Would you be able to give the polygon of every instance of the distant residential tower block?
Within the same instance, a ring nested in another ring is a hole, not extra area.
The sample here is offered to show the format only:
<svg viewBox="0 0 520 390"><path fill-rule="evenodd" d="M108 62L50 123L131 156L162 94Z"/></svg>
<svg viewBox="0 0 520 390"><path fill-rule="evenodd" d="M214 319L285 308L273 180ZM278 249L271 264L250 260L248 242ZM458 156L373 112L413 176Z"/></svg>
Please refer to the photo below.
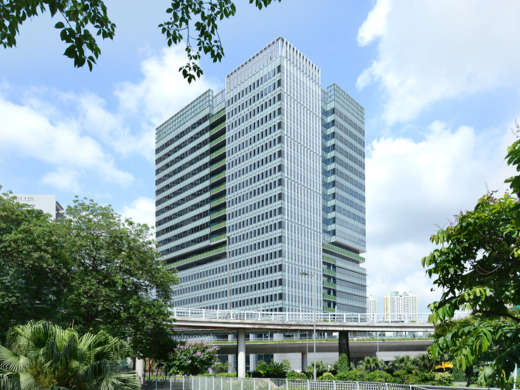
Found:
<svg viewBox="0 0 520 390"><path fill-rule="evenodd" d="M417 320L418 306L418 301L417 296L412 294L412 292L406 292L400 293L397 291L392 291L389 296L384 296L384 311L386 320L406 320L415 321Z"/></svg>

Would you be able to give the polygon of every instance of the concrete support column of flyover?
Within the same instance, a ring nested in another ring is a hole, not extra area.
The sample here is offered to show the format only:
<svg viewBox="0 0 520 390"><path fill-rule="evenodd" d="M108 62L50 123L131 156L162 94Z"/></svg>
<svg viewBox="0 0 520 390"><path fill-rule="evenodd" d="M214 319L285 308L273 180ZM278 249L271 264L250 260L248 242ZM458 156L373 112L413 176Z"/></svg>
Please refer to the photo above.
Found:
<svg viewBox="0 0 520 390"><path fill-rule="evenodd" d="M338 343L338 349L339 355L337 356L341 356L341 354L346 354L347 357L350 365L351 361L349 343L349 332L347 331L339 331Z"/></svg>
<svg viewBox="0 0 520 390"><path fill-rule="evenodd" d="M304 372L308 365L308 354L307 352L303 352L301 355L301 372Z"/></svg>
<svg viewBox="0 0 520 390"><path fill-rule="evenodd" d="M245 329L238 329L237 332L237 378L245 378L246 370L246 352L245 333Z"/></svg>

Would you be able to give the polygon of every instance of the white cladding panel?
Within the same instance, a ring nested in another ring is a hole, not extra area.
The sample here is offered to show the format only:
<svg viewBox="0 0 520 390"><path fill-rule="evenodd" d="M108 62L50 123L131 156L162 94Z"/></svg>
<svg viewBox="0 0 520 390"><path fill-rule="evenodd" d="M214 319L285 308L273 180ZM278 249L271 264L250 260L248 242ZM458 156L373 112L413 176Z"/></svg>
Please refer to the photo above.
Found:
<svg viewBox="0 0 520 390"><path fill-rule="evenodd" d="M23 194L14 194L17 198L17 202L28 204L30 207L41 210L47 214L51 214L54 219L56 218L56 195L45 195Z"/></svg>

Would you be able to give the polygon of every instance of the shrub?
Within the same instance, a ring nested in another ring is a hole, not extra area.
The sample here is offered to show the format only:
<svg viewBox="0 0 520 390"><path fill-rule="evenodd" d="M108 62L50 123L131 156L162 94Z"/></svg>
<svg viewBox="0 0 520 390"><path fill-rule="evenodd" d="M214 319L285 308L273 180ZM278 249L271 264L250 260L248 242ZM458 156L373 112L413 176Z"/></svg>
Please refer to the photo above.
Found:
<svg viewBox="0 0 520 390"><path fill-rule="evenodd" d="M417 377L420 383L426 383L435 381L435 374L431 372L417 371L415 374Z"/></svg>
<svg viewBox="0 0 520 390"><path fill-rule="evenodd" d="M398 378L402 380L404 379L404 376L408 373L404 370L398 370L393 373L393 376Z"/></svg>
<svg viewBox="0 0 520 390"><path fill-rule="evenodd" d="M348 381L350 380L348 374L348 372L340 372L335 376L336 380L341 381Z"/></svg>
<svg viewBox="0 0 520 390"><path fill-rule="evenodd" d="M323 380L330 381L335 380L335 378L333 374L329 372L325 372L322 376L317 379L319 380Z"/></svg>
<svg viewBox="0 0 520 390"><path fill-rule="evenodd" d="M453 371L452 376L453 374L453 382L467 382L467 377L464 371L465 370L455 368Z"/></svg>
<svg viewBox="0 0 520 390"><path fill-rule="evenodd" d="M220 373L215 376L217 377L237 377L237 373Z"/></svg>
<svg viewBox="0 0 520 390"><path fill-rule="evenodd" d="M298 378L296 379L309 379L305 373L304 372L300 372L299 374L298 372Z"/></svg>
<svg viewBox="0 0 520 390"><path fill-rule="evenodd" d="M419 378L414 374L405 374L403 378L403 380L404 384L409 385L419 384L420 382Z"/></svg>
<svg viewBox="0 0 520 390"><path fill-rule="evenodd" d="M349 366L349 362L347 357L344 353L339 356L339 357L336 368L337 373L346 372L348 372L350 367Z"/></svg>
<svg viewBox="0 0 520 390"><path fill-rule="evenodd" d="M351 371L345 373L341 373L337 374L336 378L337 380L350 381L358 382L361 381L366 381L367 375L364 371L355 370L351 370Z"/></svg>
<svg viewBox="0 0 520 390"><path fill-rule="evenodd" d="M367 381L372 382L388 383L392 383L394 378L389 374L383 371L373 371L367 375Z"/></svg>
<svg viewBox="0 0 520 390"><path fill-rule="evenodd" d="M208 368L220 365L217 356L218 347L209 345L205 342L195 342L191 343L185 342L180 342L169 355L166 364L167 370L177 373L193 375L199 375L208 372Z"/></svg>
<svg viewBox="0 0 520 390"><path fill-rule="evenodd" d="M256 367L256 371L260 371L264 373L268 372L269 367L265 361L259 360Z"/></svg>
<svg viewBox="0 0 520 390"><path fill-rule="evenodd" d="M437 385L444 386L450 386L453 382L453 376L451 373L447 372L442 372L438 373L434 373L434 379Z"/></svg>
<svg viewBox="0 0 520 390"><path fill-rule="evenodd" d="M286 374L286 378L289 379L298 379L299 375L300 374L295 371L290 371Z"/></svg>

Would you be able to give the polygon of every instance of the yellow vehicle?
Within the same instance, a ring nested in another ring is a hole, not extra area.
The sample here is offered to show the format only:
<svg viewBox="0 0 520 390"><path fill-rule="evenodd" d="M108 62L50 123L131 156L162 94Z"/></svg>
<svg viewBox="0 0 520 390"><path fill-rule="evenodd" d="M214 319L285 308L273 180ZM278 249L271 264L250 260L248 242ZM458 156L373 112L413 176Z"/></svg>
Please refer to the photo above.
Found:
<svg viewBox="0 0 520 390"><path fill-rule="evenodd" d="M443 364L434 366L434 369L438 370L439 369L443 369L444 372L447 368L453 369L454 366L453 365L451 362L443 362L441 363Z"/></svg>

